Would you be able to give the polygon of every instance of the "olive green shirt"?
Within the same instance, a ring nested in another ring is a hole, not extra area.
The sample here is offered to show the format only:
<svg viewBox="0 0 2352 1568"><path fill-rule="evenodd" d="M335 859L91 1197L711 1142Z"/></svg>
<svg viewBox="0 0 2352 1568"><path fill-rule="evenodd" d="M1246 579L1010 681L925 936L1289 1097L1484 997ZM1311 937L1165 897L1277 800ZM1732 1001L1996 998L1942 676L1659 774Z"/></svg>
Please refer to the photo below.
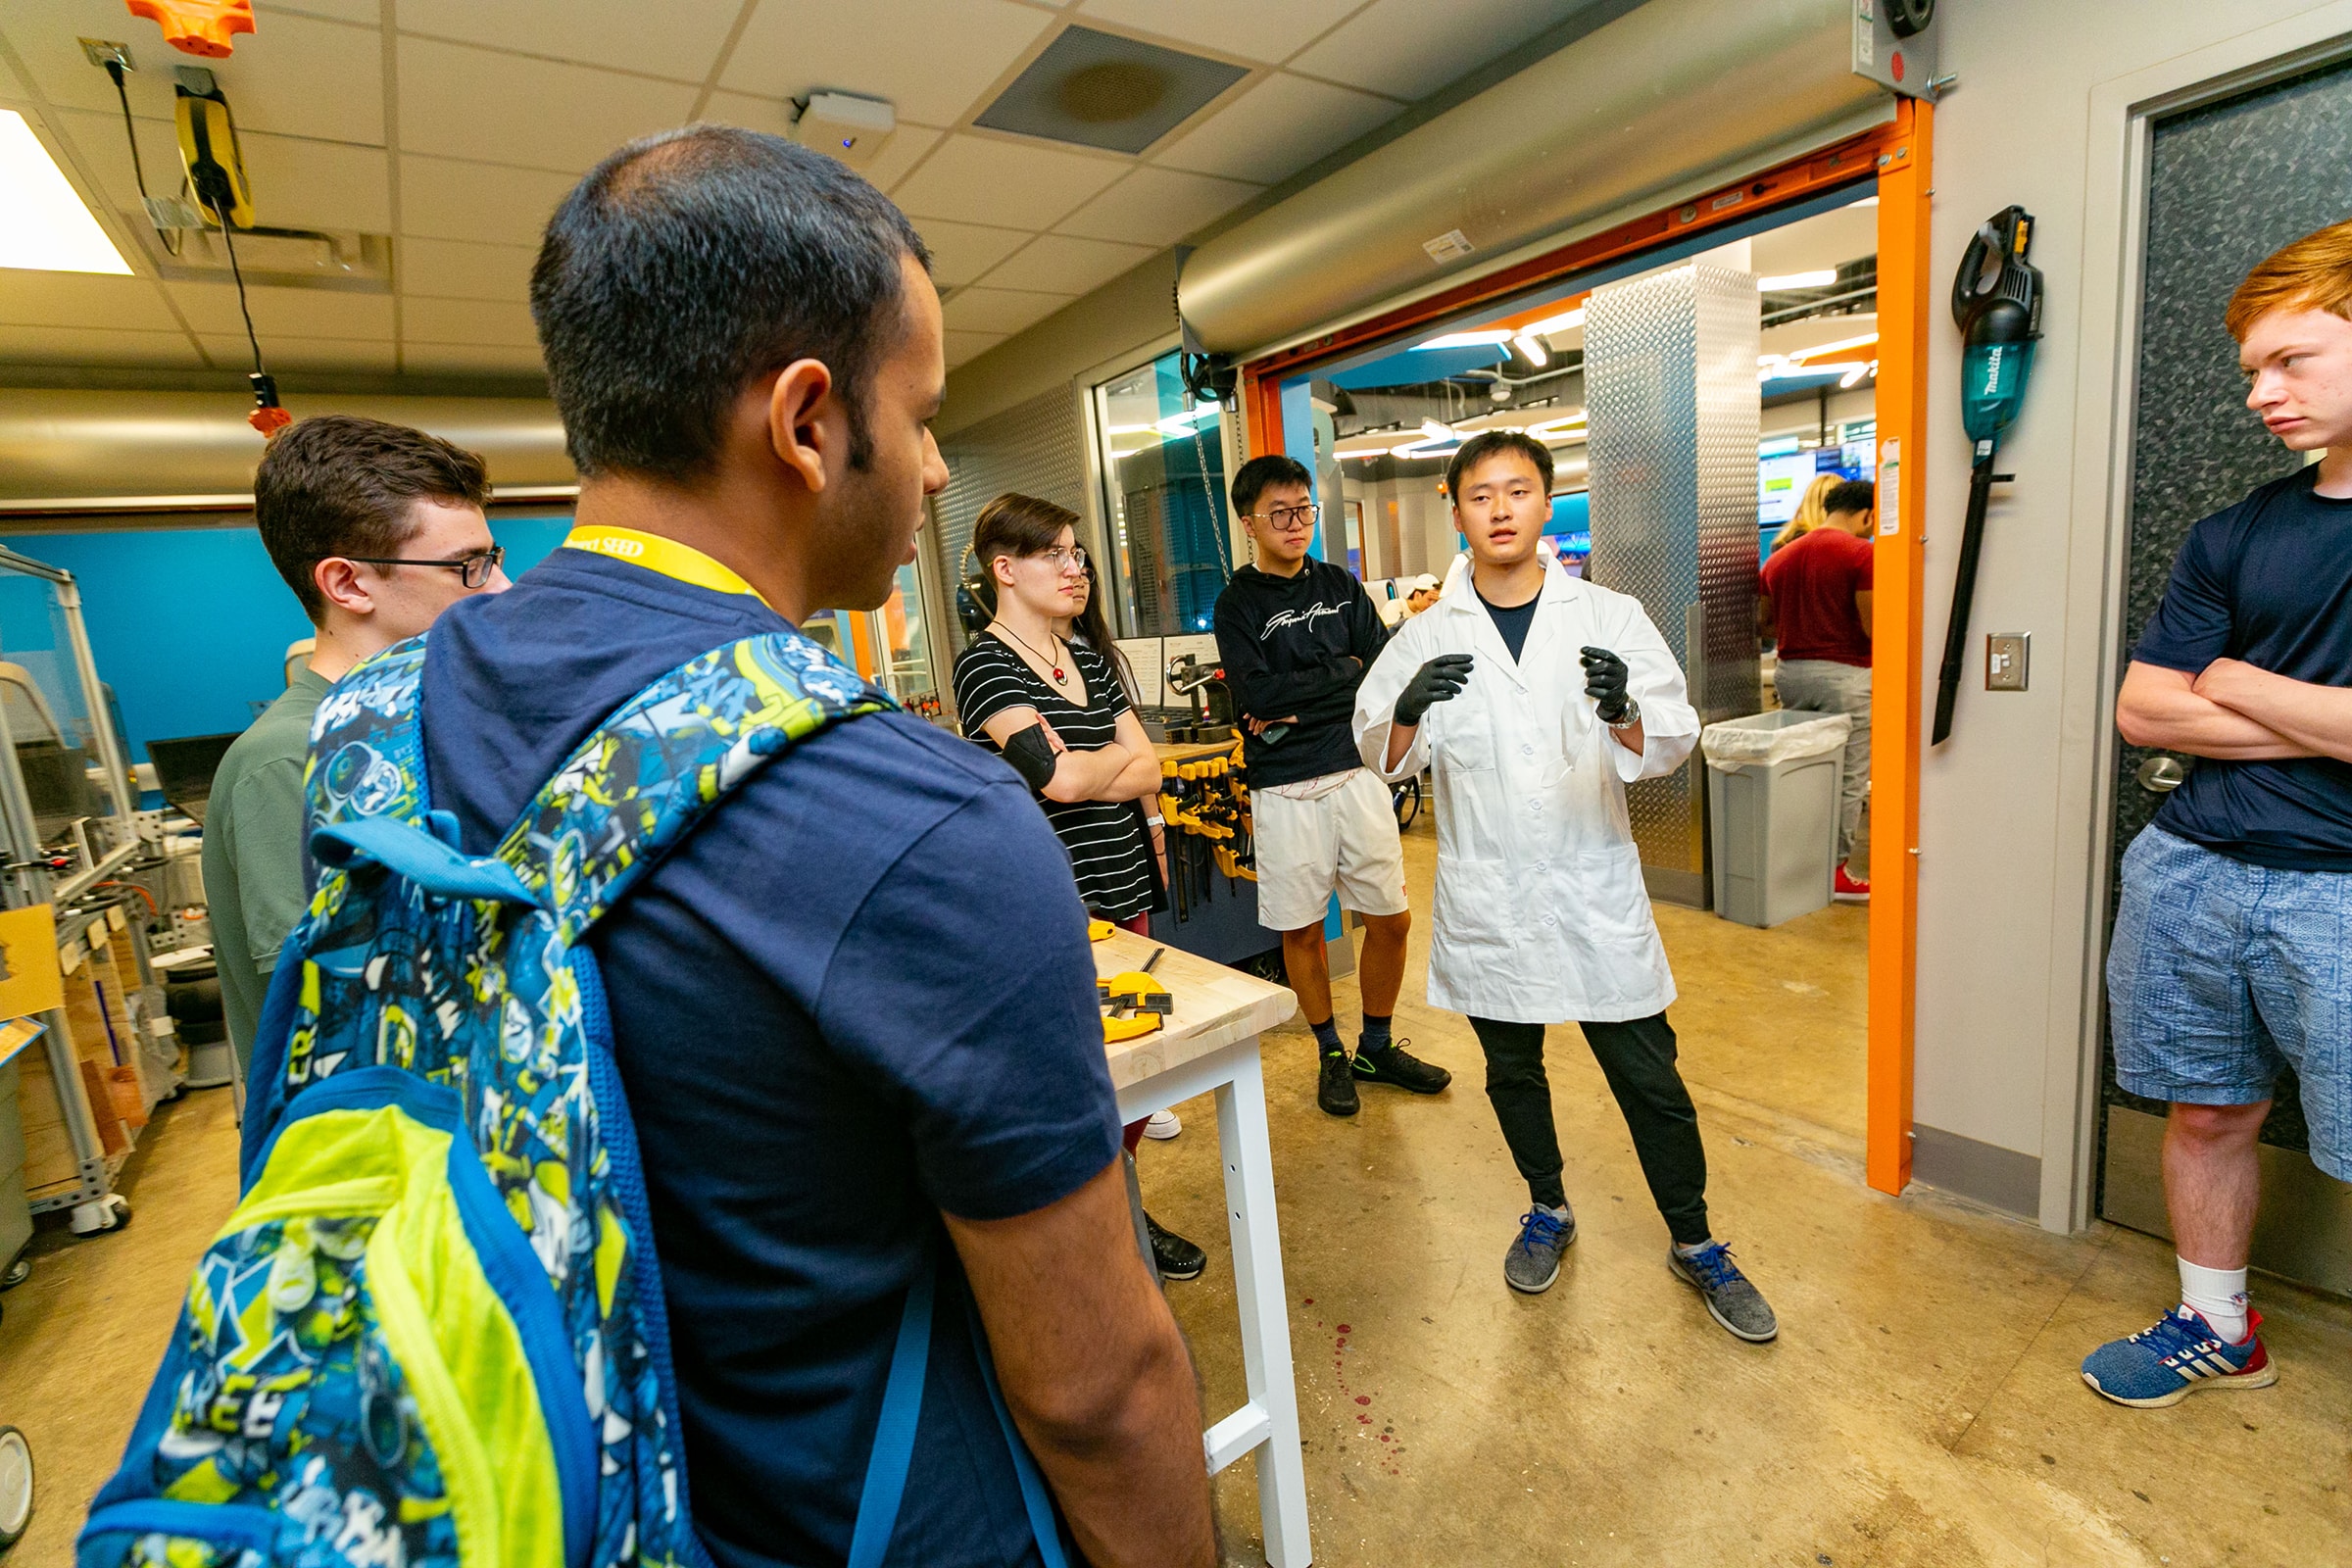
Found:
<svg viewBox="0 0 2352 1568"><path fill-rule="evenodd" d="M264 999L282 945L307 906L303 779L313 715L332 682L305 667L290 685L226 751L215 775L206 811L202 863L225 1025L241 1075L248 1066Z"/></svg>

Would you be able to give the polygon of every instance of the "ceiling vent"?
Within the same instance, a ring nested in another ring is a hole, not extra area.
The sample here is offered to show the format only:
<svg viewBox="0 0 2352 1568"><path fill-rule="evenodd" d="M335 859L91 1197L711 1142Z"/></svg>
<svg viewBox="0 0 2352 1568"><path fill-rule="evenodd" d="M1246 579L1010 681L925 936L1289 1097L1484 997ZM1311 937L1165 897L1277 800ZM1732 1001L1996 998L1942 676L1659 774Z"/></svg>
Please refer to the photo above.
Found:
<svg viewBox="0 0 2352 1568"><path fill-rule="evenodd" d="M980 126L1126 154L1141 153L1249 74L1246 68L1074 24L1066 28L974 122Z"/></svg>

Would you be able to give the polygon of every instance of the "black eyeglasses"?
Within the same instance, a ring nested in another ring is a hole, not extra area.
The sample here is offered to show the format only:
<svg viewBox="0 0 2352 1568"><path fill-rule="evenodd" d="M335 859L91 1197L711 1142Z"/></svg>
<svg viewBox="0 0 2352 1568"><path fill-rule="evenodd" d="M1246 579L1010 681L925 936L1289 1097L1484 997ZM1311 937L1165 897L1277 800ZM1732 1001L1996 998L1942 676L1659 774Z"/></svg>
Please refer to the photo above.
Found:
<svg viewBox="0 0 2352 1568"><path fill-rule="evenodd" d="M452 569L458 572L465 587L476 590L486 585L495 571L501 566L506 553L503 546L494 546L459 557L443 559L338 557L320 559L343 559L354 563L390 566L415 565Z"/></svg>
<svg viewBox="0 0 2352 1568"><path fill-rule="evenodd" d="M1277 509L1271 512L1252 514L1266 521L1278 532L1311 527L1319 520L1321 510L1319 504L1308 504Z"/></svg>

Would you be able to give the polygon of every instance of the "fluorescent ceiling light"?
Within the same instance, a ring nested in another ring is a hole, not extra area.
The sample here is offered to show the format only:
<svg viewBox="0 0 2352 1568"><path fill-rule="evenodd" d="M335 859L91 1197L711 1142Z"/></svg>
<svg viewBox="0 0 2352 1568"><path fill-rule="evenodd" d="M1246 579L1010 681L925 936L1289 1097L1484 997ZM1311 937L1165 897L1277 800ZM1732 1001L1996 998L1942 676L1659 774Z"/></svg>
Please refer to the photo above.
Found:
<svg viewBox="0 0 2352 1568"><path fill-rule="evenodd" d="M1856 364L1841 378L1838 385L1840 389L1850 389L1861 381L1871 370L1870 364Z"/></svg>
<svg viewBox="0 0 2352 1568"><path fill-rule="evenodd" d="M1526 332L1515 338L1513 344L1536 368L1543 368L1548 365L1548 352L1541 337L1533 332Z"/></svg>
<svg viewBox="0 0 2352 1568"><path fill-rule="evenodd" d="M1757 282L1758 290L1765 292L1777 292L1829 286L1838 280L1836 269L1829 269L1759 277Z"/></svg>
<svg viewBox="0 0 2352 1568"><path fill-rule="evenodd" d="M0 109L0 209L8 218L0 227L0 268L129 275L132 271L20 112Z"/></svg>
<svg viewBox="0 0 2352 1568"><path fill-rule="evenodd" d="M1581 411L1576 414L1527 426L1524 433L1546 444L1564 444L1585 434L1587 415Z"/></svg>
<svg viewBox="0 0 2352 1568"><path fill-rule="evenodd" d="M1526 336L1544 337L1583 326L1586 317L1586 307L1580 306L1559 315L1534 322L1521 329Z"/></svg>
<svg viewBox="0 0 2352 1568"><path fill-rule="evenodd" d="M1861 198L1854 202L1848 204L1849 207L1858 208L1874 208L1880 205L1879 195L1873 194Z"/></svg>
<svg viewBox="0 0 2352 1568"><path fill-rule="evenodd" d="M1444 441L1457 438L1457 432L1450 426L1431 418L1424 418L1419 426L1425 438L1430 441Z"/></svg>
<svg viewBox="0 0 2352 1568"><path fill-rule="evenodd" d="M1788 354L1785 358L1791 363L1801 362L1819 356L1842 353L1874 344L1879 341L1879 333L1872 332L1861 335L1817 345Z"/></svg>
<svg viewBox="0 0 2352 1568"><path fill-rule="evenodd" d="M1495 346L1509 342L1514 334L1510 329L1498 329L1462 332L1445 335L1413 345L1417 350L1428 350L1468 347Z"/></svg>

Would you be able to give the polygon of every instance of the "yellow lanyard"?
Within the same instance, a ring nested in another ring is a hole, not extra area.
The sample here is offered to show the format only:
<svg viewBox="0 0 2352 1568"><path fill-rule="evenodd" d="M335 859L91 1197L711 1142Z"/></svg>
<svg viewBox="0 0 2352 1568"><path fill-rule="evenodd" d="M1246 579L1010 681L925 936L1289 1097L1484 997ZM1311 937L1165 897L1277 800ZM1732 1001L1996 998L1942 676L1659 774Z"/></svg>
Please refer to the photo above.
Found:
<svg viewBox="0 0 2352 1568"><path fill-rule="evenodd" d="M693 585L718 592L760 597L745 579L705 553L666 537L632 529L609 527L576 527L562 541L562 548L581 550L618 560Z"/></svg>

